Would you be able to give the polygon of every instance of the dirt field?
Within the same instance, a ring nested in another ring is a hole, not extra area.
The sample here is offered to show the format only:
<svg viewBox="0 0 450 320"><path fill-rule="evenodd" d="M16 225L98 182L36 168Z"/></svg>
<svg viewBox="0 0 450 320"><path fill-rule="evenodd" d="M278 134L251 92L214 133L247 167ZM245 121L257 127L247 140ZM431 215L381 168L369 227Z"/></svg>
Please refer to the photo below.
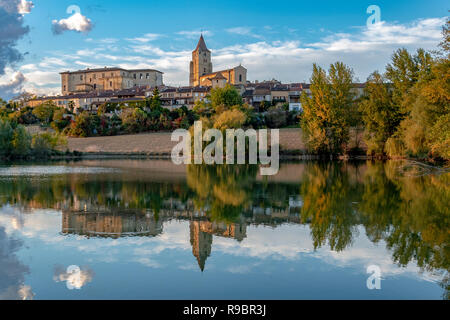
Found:
<svg viewBox="0 0 450 320"><path fill-rule="evenodd" d="M117 136L109 137L75 138L68 138L68 147L70 151L78 151L88 153L103 153L126 154L138 154L165 155L170 154L173 147L178 142L171 142L171 133L145 133L147 134ZM300 151L304 150L304 146L301 135L301 129L280 129L280 149L286 151Z"/></svg>

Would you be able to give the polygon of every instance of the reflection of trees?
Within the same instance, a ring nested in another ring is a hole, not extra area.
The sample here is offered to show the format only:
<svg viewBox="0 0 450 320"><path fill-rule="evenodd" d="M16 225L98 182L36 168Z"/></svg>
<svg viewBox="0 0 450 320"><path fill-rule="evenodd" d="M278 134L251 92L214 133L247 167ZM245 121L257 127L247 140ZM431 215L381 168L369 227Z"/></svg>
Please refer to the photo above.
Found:
<svg viewBox="0 0 450 320"><path fill-rule="evenodd" d="M357 213L352 204L352 203L358 199L359 188L356 182L351 180L348 171L346 167L336 163L308 163L300 188L300 194L304 201L304 205L301 211L302 221L309 222L314 245L316 248L321 246L328 242L332 250L341 251L351 244L353 236L356 232L356 225L358 221Z"/></svg>
<svg viewBox="0 0 450 320"><path fill-rule="evenodd" d="M167 208L167 203L175 199L176 206L192 209L192 202L196 210L206 213L209 220L229 225L233 222L263 224L274 226L287 221L292 213L295 217L292 221L309 224L315 248L328 244L332 250L341 251L351 245L357 231L357 226L364 226L368 238L373 242L384 241L392 254L393 261L403 267L413 261L422 269L436 274L449 269L450 247L450 174L430 175L419 177L400 176L396 169L399 164L395 162L382 163L378 162L357 166L352 164L308 162L300 165L305 166L301 180L296 183L283 183L257 180L257 166L187 166L187 182L157 182L127 179L106 175L57 175L44 178L32 178L16 177L6 180L0 180L0 205L9 204L34 208L51 208L78 211L85 211L85 204L91 205L93 209L112 216L109 211L124 214L132 212L144 222L139 215L152 211L156 221L161 208ZM199 231L208 234L227 228L217 226L209 228L206 220ZM303 203L302 208L290 208L289 197L298 196ZM448 277L444 277L441 284L448 294ZM206 245L199 253L208 252Z"/></svg>
<svg viewBox="0 0 450 320"><path fill-rule="evenodd" d="M241 165L237 166L225 165L217 165L213 166L203 165L189 165L187 168L187 185L195 191L194 203L197 210L206 211L211 219L219 221L227 221L232 222L236 220L245 208L249 207L251 196L251 189L256 177L258 167L254 165Z"/></svg>

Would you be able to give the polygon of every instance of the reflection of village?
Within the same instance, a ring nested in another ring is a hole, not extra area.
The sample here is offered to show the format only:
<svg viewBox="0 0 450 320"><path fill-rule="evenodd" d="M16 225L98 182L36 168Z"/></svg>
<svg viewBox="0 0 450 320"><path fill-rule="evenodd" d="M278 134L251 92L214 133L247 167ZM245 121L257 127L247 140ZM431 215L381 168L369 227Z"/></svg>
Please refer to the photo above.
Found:
<svg viewBox="0 0 450 320"><path fill-rule="evenodd" d="M83 201L76 201L68 208L63 208L62 223L62 233L80 235L88 237L105 237L109 238L132 237L155 237L163 233L164 222L174 220L189 221L190 229L190 241L193 253L198 262L200 269L204 270L206 260L210 255L214 236L234 239L240 242L246 238L248 225L262 225L274 227L286 223L300 223L299 210L302 204L300 200L291 197L287 209L280 209L253 207L247 212L243 212L236 222L231 223L210 221L205 212L199 212L194 209L192 204L187 205L177 200L172 199L164 201L163 208L156 214L150 210L146 212L141 210L111 209L95 206Z"/></svg>

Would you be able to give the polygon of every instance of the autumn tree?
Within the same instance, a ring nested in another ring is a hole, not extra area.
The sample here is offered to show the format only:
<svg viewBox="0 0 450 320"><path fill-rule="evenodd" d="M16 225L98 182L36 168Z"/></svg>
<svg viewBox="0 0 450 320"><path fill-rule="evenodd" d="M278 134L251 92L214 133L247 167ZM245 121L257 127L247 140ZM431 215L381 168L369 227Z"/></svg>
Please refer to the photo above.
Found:
<svg viewBox="0 0 450 320"><path fill-rule="evenodd" d="M314 64L311 80L311 97L304 92L301 98L304 114L303 112L301 124L305 135L307 145L310 150L316 153L327 154L338 154L344 151L349 139L349 130L354 97L352 90L353 76L353 71L340 61L330 66L328 73L318 65Z"/></svg>
<svg viewBox="0 0 450 320"><path fill-rule="evenodd" d="M392 95L388 85L381 74L374 72L368 79L366 84L364 97L360 105L360 109L365 127L365 139L368 149L368 154L384 154L386 141L394 134L401 120L401 113L398 106L393 102Z"/></svg>

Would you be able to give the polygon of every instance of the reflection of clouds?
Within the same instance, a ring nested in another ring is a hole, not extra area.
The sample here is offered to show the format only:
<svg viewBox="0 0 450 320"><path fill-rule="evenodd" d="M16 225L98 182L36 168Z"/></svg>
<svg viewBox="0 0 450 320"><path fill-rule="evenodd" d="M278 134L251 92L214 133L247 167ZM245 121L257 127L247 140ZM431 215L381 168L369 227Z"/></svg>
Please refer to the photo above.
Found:
<svg viewBox="0 0 450 320"><path fill-rule="evenodd" d="M92 281L94 274L92 270L87 267L70 266L66 269L61 266L56 266L55 269L53 279L56 282L66 282L67 288L70 290L75 289L79 290L88 283Z"/></svg>
<svg viewBox="0 0 450 320"><path fill-rule="evenodd" d="M22 242L11 237L6 233L4 228L0 226L0 300L19 300L32 299L34 295L32 292L30 287L24 285L24 275L28 272L28 268L19 261L15 253L22 245Z"/></svg>
<svg viewBox="0 0 450 320"><path fill-rule="evenodd" d="M247 238L240 242L233 239L213 236L213 252L237 257L233 263L239 264L239 258L249 258L261 260L298 261L305 257L314 257L332 266L351 268L356 272L365 273L367 265L377 265L381 268L383 277L407 274L412 277L436 282L438 276L426 272L421 273L419 268L412 262L405 268L398 267L392 260L392 256L382 241L376 244L370 241L365 234L364 227L357 227L353 244L340 252L331 251L327 245L315 250L308 225L283 224L275 228L251 225L247 227ZM161 257L164 252L177 250L189 253L192 249L190 243L189 222L172 220L164 222L163 233L155 237L128 237L116 239L90 238L75 235L65 236L61 235L61 213L53 210L36 210L31 214L20 213L20 209L14 209L5 207L0 209L0 213L6 210L8 214L0 214L0 224L5 226L8 233L17 233L27 238L37 238L49 245L53 245L59 248L69 248L88 255L91 262L118 263L126 254L128 261L138 263L151 268L160 268L167 264L161 263ZM240 273L250 272L253 264L231 267L223 265L217 267L224 268L229 272ZM12 220L20 217L22 222L20 229L13 228ZM181 263L178 269L182 270L191 269Z"/></svg>

